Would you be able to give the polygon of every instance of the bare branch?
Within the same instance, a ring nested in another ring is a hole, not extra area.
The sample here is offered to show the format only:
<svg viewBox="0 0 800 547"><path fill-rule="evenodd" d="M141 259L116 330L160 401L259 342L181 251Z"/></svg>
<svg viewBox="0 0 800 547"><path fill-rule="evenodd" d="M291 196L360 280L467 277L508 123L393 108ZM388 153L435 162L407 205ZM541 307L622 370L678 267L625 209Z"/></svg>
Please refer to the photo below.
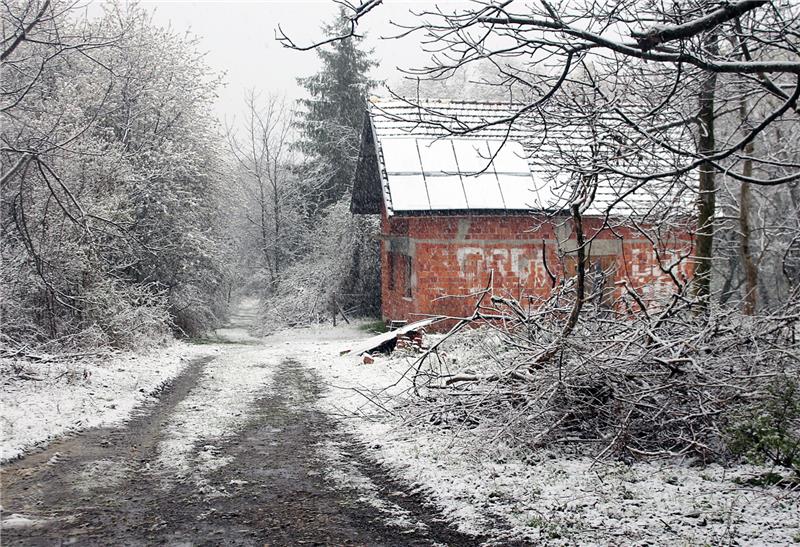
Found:
<svg viewBox="0 0 800 547"><path fill-rule="evenodd" d="M742 0L738 2L725 3L719 8L709 13L704 16L683 24L667 26L663 25L653 27L644 31L631 33L633 37L643 51L648 51L664 43L675 40L685 40L712 29L725 22L735 19L756 8L767 4L769 0Z"/></svg>
<svg viewBox="0 0 800 547"><path fill-rule="evenodd" d="M359 20L383 2L383 0L365 0L357 6L346 4L353 12L349 19L349 30L344 34L328 38L311 44L306 46L299 46L284 32L279 24L275 32L275 39L285 47L291 49L302 51L307 51L318 48L325 45L349 39L355 37L359 37L356 33L356 27Z"/></svg>

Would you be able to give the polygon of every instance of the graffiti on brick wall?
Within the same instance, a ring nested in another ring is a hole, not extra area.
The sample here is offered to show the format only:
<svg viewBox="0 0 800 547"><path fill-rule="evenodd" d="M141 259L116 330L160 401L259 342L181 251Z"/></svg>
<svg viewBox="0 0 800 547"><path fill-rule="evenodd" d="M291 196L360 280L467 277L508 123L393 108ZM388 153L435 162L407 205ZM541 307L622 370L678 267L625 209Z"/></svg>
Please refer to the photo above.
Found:
<svg viewBox="0 0 800 547"><path fill-rule="evenodd" d="M497 287L507 286L515 288L526 287L533 289L544 282L545 276L544 266L539 255L539 250L531 245L503 248L483 246L454 247L455 253L460 275L467 281L467 285L475 289L481 288L486 282L489 272L494 272Z"/></svg>

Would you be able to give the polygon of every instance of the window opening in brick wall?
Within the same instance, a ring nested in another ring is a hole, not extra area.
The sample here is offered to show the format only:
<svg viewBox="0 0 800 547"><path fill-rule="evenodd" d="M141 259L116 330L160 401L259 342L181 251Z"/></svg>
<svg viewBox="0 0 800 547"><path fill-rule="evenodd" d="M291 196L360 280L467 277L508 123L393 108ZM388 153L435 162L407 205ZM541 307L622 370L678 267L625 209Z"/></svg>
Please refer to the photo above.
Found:
<svg viewBox="0 0 800 547"><path fill-rule="evenodd" d="M390 291L394 291L396 286L395 281L395 252L388 252L388 288Z"/></svg>
<svg viewBox="0 0 800 547"><path fill-rule="evenodd" d="M588 288L590 296L599 306L606 307L613 306L614 296L615 280L618 266L617 261L617 257L613 255L605 255L607 256L590 257L587 269L587 276Z"/></svg>
<svg viewBox="0 0 800 547"><path fill-rule="evenodd" d="M586 274L586 297L588 301L593 301L603 307L611 307L614 299L614 292L618 269L617 255L599 255L587 257L585 270ZM569 256L565 263L565 274L569 277L577 276L577 259L573 256Z"/></svg>
<svg viewBox="0 0 800 547"><path fill-rule="evenodd" d="M404 262L405 272L404 279L405 283L404 292L404 297L411 298L412 296L412 258L409 256L404 256Z"/></svg>

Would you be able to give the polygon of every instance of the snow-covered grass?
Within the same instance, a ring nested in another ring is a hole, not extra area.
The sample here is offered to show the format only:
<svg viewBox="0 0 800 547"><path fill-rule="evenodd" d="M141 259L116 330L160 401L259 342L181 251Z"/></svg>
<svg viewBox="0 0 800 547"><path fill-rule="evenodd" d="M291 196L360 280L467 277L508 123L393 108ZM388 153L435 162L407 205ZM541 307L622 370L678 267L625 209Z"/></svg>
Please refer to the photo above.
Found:
<svg viewBox="0 0 800 547"><path fill-rule="evenodd" d="M80 359L37 362L0 359L0 395L2 399L0 420L2 435L0 442L0 462L15 458L29 449L66 433L95 427L119 424L127 419L135 407L154 399L154 393L183 370L192 359L208 354L213 349L176 342L166 347L155 349L147 353L118 353L111 355L88 356Z"/></svg>
<svg viewBox="0 0 800 547"><path fill-rule="evenodd" d="M370 402L376 392L381 392L380 404L392 406L389 394L404 394L410 385L404 376L411 361L398 351L391 357L378 357L373 364L365 365L355 356L338 357L333 344L321 344L320 358L310 361L331 387L327 396L320 404L323 410L339 417L344 427L370 448L373 456L399 478L426 492L437 506L464 532L486 534L501 543L514 538L538 544L645 544L672 545L736 543L754 545L780 545L800 541L800 493L781 487L746 487L747 479L769 470L744 464L726 468L718 465L694 466L687 462L637 463L630 465L611 463L594 464L590 459L546 452L525 455L475 429L447 430L432 425L409 427L402 422L409 409L401 413L383 412Z"/></svg>

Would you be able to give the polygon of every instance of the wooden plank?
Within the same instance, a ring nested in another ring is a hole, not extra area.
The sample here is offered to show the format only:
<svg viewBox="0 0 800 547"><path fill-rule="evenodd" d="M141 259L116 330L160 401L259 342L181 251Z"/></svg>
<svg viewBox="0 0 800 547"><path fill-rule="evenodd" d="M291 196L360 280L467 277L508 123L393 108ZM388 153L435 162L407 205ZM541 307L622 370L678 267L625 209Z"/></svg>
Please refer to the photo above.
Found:
<svg viewBox="0 0 800 547"><path fill-rule="evenodd" d="M403 334L413 331L421 329L443 319L443 317L432 317L423 320L408 324L395 330L379 334L372 337L359 343L352 348L341 351L339 355L344 355L350 353L358 355L371 351L392 340Z"/></svg>

